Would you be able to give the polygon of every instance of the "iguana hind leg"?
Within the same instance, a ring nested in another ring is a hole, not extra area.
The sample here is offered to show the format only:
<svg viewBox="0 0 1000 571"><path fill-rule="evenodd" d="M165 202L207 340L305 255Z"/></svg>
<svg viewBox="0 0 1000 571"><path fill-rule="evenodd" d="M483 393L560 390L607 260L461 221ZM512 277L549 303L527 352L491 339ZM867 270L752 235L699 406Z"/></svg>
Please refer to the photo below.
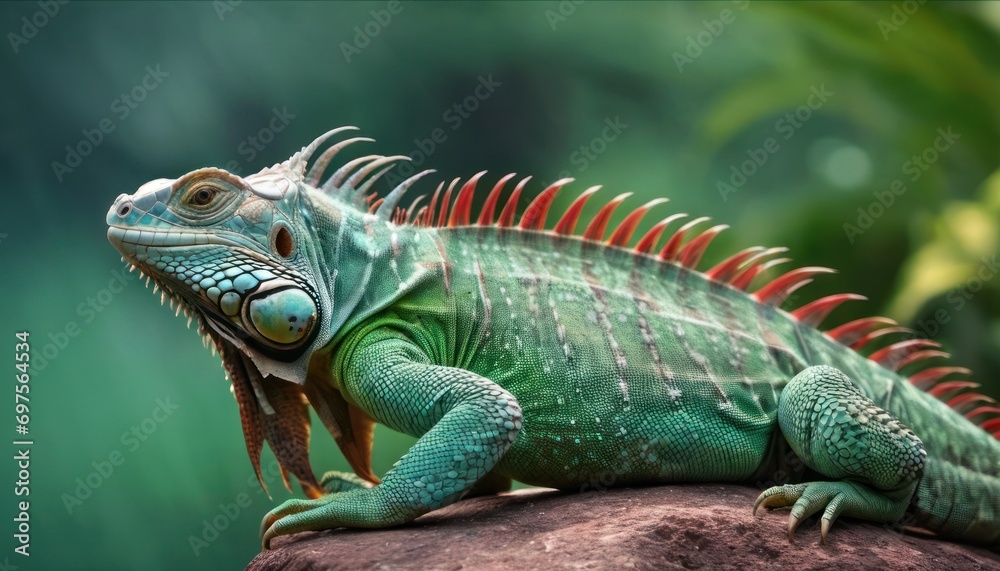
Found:
<svg viewBox="0 0 1000 571"><path fill-rule="evenodd" d="M757 498L753 509L792 506L788 530L790 542L799 522L823 509L821 539L824 543L829 529L840 514L876 522L895 521L901 517L909 503L923 470L925 455L922 442L895 417L878 407L855 387L846 375L832 367L818 366L806 369L792 379L779 398L778 419L781 430L792 449L808 466L826 476L840 481L826 481L771 487Z"/></svg>

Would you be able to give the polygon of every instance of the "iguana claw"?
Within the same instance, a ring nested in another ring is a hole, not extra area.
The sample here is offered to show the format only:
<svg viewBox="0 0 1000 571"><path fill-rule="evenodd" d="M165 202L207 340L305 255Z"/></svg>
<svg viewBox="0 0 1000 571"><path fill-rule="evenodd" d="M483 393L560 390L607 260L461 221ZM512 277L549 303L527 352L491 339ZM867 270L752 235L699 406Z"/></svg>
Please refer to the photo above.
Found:
<svg viewBox="0 0 1000 571"><path fill-rule="evenodd" d="M829 530L832 525L832 520L824 517L821 522L821 539L820 543L825 545L826 540Z"/></svg>
<svg viewBox="0 0 1000 571"><path fill-rule="evenodd" d="M276 521L281 518L268 513L262 520L259 531L259 536L261 539L262 550L269 550L269 545L270 537L265 537L265 535Z"/></svg>
<svg viewBox="0 0 1000 571"><path fill-rule="evenodd" d="M801 520L793 514L789 516L788 525L788 539L789 543L794 544L794 534L797 527Z"/></svg>
<svg viewBox="0 0 1000 571"><path fill-rule="evenodd" d="M772 487L761 493L755 501L753 508L753 515L756 515L758 508L762 506L769 510L776 508L791 506L796 505L806 488L805 484ZM794 543L794 534L798 526L804 518L811 514L799 515L795 514L793 507L793 512L789 517L787 534L789 543Z"/></svg>
<svg viewBox="0 0 1000 571"><path fill-rule="evenodd" d="M262 520L259 532L259 536L261 539L261 545L262 551L270 549L270 541L275 537L274 528L274 524L284 517L283 515L277 515L272 511L265 515Z"/></svg>
<svg viewBox="0 0 1000 571"><path fill-rule="evenodd" d="M825 507L827 508L823 518L823 526L821 534L821 543L825 543L826 537L830 527L839 513L837 497L838 490L829 490L823 485L832 483L813 483L773 487L760 494L754 504L753 512L756 516L757 509L762 506L769 509L792 506L787 528L787 535L789 543L794 543L795 532L802 521Z"/></svg>
<svg viewBox="0 0 1000 571"><path fill-rule="evenodd" d="M757 515L757 511L759 507L763 507L769 510L782 507L786 507L794 504L796 500L800 497L805 488L804 484L771 487L759 495L755 501L753 508L753 515Z"/></svg>
<svg viewBox="0 0 1000 571"><path fill-rule="evenodd" d="M261 541L261 550L263 551L270 550L270 542L276 534L269 528L266 533L262 536Z"/></svg>

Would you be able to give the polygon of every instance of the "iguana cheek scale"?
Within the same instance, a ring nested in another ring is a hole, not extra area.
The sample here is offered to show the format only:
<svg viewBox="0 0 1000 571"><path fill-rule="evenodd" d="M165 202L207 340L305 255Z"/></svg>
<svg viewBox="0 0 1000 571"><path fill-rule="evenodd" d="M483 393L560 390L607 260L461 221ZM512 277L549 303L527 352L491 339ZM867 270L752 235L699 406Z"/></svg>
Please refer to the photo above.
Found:
<svg viewBox="0 0 1000 571"><path fill-rule="evenodd" d="M474 215L475 190L485 173L450 183L400 209L401 196L430 170L412 176L382 198L371 191L377 180L404 157L366 156L343 162L330 177L323 177L344 148L370 139L351 137L317 151L343 128L328 132L286 161L245 178L214 168L196 170L176 180L159 179L117 199L108 214L109 238L127 261L192 320L222 359L238 405L248 452L257 475L264 440L274 449L287 487L289 471L298 478L310 500L289 500L263 518L261 534L265 549L275 535L347 526L376 528L397 525L468 495L507 489L511 480L572 490L609 473L616 485L693 481L754 481L770 477L792 453L819 479L770 488L760 495L753 509L790 506L789 540L801 519L822 512L821 539L840 514L878 522L898 520L911 505L916 524L944 536L995 546L1000 543L1000 410L993 399L974 392L966 369L939 364L941 347L884 318L862 318L822 333L816 328L838 304L863 298L852 293L827 296L788 313L778 308L791 293L829 269L800 267L767 282L760 274L785 261L783 248L748 248L703 271L696 270L703 253L724 225L695 230L707 220L674 213L634 240L638 222L664 199L644 203L611 229L608 221L629 195L614 197L575 235L581 212L598 187L586 189L548 229L549 206L570 178L543 188L517 217L528 177L516 183L505 202L500 201L514 175L497 180ZM318 483L308 462L309 406L314 409L358 476L330 472ZM419 440L379 481L370 468L373 429L377 421Z"/></svg>

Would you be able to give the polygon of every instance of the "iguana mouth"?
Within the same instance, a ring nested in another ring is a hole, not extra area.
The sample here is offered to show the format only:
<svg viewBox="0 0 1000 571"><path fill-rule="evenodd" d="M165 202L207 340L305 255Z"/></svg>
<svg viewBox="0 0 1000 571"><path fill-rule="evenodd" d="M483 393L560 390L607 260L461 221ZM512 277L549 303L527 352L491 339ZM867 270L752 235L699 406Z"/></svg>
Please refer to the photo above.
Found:
<svg viewBox="0 0 1000 571"><path fill-rule="evenodd" d="M214 313L214 308L209 307L198 294L193 294L184 283L169 274L152 271L151 264L146 263L149 259L148 248L152 247L158 250L204 244L234 244L230 241L198 232L133 230L112 226L108 230L108 237L113 246L119 251L130 272L139 271L141 277L145 278L144 285L149 289L151 281L154 295L159 291L161 306L169 301L169 306L179 318L182 311L187 319L188 329L196 319L198 326L197 331L202 338L203 346L212 350L213 355L221 351L220 336L212 334L207 313ZM216 321L223 324L226 322L220 318ZM138 252L141 247L146 252Z"/></svg>
<svg viewBox="0 0 1000 571"><path fill-rule="evenodd" d="M109 240L123 256L124 260L154 284L154 291L162 290L161 303L169 299L178 316L182 308L191 321L197 315L202 335L209 324L224 336L244 338L248 335L233 324L234 319L245 328L255 326L247 311L250 300L281 288L302 287L303 279L297 272L277 265L266 256L235 240L200 232L140 230L111 226L108 231ZM275 354L295 348L304 348L308 339L296 338L291 341L270 342L266 339L257 339L263 351ZM303 323L312 328L312 321Z"/></svg>
<svg viewBox="0 0 1000 571"><path fill-rule="evenodd" d="M120 244L128 244L136 246L154 246L164 248L186 246L214 244L237 247L245 247L245 245L213 233L170 230L143 230L110 226L108 230L108 237L114 246L121 251Z"/></svg>

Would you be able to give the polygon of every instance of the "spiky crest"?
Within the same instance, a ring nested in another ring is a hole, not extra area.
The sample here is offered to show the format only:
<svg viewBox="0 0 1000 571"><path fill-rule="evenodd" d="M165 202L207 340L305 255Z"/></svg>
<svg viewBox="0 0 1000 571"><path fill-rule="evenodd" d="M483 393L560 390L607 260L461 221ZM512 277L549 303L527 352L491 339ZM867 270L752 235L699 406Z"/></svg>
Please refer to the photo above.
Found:
<svg viewBox="0 0 1000 571"><path fill-rule="evenodd" d="M484 170L468 179L451 199L461 179L439 184L427 204L417 207L427 195L419 195L406 210L398 207L403 194L419 179L435 171L426 170L409 177L380 199L371 190L375 182L390 169L410 157L369 155L346 162L321 184L323 175L334 156L350 144L373 140L358 136L334 144L321 154L306 175L306 164L323 143L336 134L355 127L343 127L325 133L281 165L309 184L322 189L340 200L394 224L424 227L496 227L566 236L573 235L584 206L600 187L588 187L571 203L550 231L544 222L557 193L573 179L561 179L538 192L515 225L520 198L531 177L525 177L516 185L494 223L494 215L505 186L516 174L503 175L491 189L477 217L473 215L472 206L478 183L486 174ZM813 281L814 276L835 271L824 267L795 268L753 289L758 277L775 266L792 260L772 257L788 251L784 248L750 247L731 256L703 273L707 279L743 291L761 305L781 306L795 290ZM913 337L914 332L885 317L865 317L825 331L830 338L861 353L876 339L900 334L908 337L867 353L867 358L896 373L917 364L951 357L933 340ZM964 380L944 379L953 375L970 375L964 367L933 366L909 373L911 383L937 397L1000 440L1000 402L972 390L980 385ZM688 215L672 214L653 226L631 249L637 255L654 256L662 263L679 265L695 271L710 242L729 226L715 225L686 240L688 232L710 218L700 216L684 224L667 239L657 255L652 254L669 224ZM579 238L604 244L608 247L627 248L637 227L647 212L667 200L652 200L632 211L605 237L612 214L632 193L615 196L598 211ZM838 294L824 297L790 311L789 316L806 326L816 327L843 302L867 299L858 294Z"/></svg>

